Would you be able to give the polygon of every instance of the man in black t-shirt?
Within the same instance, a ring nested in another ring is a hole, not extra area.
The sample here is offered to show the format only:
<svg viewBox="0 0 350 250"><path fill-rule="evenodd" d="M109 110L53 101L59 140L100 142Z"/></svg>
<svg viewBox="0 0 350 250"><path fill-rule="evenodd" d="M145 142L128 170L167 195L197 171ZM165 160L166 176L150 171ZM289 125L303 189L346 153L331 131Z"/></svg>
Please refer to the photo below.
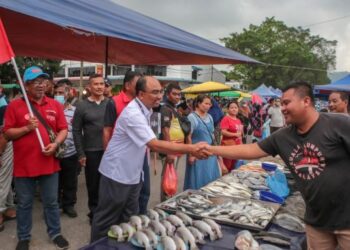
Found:
<svg viewBox="0 0 350 250"><path fill-rule="evenodd" d="M221 147L207 146L208 152L228 158L237 159L254 159L278 154L289 168L295 179L297 187L301 193L306 203L306 211L305 216L307 240L309 249L335 249L338 244L341 249L350 249L350 197L348 193L350 189L350 117L338 114L318 113L314 106L314 100L311 86L303 81L288 86L283 92L282 103L282 111L286 122L289 126L281 129L259 143Z"/></svg>

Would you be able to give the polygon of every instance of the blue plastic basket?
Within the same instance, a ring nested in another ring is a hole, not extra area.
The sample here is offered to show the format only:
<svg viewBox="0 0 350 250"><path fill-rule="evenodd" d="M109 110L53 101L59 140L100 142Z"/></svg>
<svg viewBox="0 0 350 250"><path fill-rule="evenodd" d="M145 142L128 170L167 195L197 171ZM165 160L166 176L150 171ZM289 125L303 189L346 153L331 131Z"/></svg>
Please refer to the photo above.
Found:
<svg viewBox="0 0 350 250"><path fill-rule="evenodd" d="M268 172L275 171L277 169L277 165L270 163L264 162L262 164L262 168L266 171L270 171Z"/></svg>
<svg viewBox="0 0 350 250"><path fill-rule="evenodd" d="M285 200L281 197L271 192L267 191L265 191L261 190L260 192L259 190L259 194L260 200L265 201L273 202L276 203L283 204Z"/></svg>

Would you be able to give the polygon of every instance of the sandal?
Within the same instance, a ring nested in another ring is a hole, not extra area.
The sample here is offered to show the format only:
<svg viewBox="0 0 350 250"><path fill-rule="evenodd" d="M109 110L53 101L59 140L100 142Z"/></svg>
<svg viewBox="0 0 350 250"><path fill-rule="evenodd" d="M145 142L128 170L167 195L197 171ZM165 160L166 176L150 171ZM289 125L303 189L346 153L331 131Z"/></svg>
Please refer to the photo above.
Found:
<svg viewBox="0 0 350 250"><path fill-rule="evenodd" d="M6 210L3 214L3 221L7 221L16 219L16 210L12 208L10 208ZM9 214L11 215L8 215Z"/></svg>

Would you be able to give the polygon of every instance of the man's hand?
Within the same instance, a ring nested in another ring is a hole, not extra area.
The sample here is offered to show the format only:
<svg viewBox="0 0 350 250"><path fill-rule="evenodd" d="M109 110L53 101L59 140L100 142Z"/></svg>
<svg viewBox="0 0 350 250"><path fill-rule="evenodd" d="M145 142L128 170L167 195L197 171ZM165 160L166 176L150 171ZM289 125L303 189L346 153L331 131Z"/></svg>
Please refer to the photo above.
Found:
<svg viewBox="0 0 350 250"><path fill-rule="evenodd" d="M198 159L206 159L213 154L209 152L208 147L209 146L208 143L204 142L200 142L196 144L193 144L192 146L193 148L191 154L197 158Z"/></svg>
<svg viewBox="0 0 350 250"><path fill-rule="evenodd" d="M56 143L51 143L47 145L43 150L44 151L42 151L45 156L50 156L54 154L58 146L58 144Z"/></svg>
<svg viewBox="0 0 350 250"><path fill-rule="evenodd" d="M81 166L81 167L85 167L86 165L86 157L81 157L79 160L79 162Z"/></svg>
<svg viewBox="0 0 350 250"><path fill-rule="evenodd" d="M27 123L26 127L28 131L29 132L30 132L36 129L37 127L38 129L39 122L37 118L35 117L30 117L28 121L28 125Z"/></svg>
<svg viewBox="0 0 350 250"><path fill-rule="evenodd" d="M167 155L166 160L165 160L167 164L173 164L176 158L176 156L172 155Z"/></svg>

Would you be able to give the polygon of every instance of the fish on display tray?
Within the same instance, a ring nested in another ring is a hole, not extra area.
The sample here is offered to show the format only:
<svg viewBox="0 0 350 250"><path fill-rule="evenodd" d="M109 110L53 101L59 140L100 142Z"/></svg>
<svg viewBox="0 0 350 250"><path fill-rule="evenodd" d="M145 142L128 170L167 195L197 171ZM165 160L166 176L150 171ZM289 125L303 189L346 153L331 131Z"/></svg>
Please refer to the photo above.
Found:
<svg viewBox="0 0 350 250"><path fill-rule="evenodd" d="M186 191L158 205L161 208L171 213L176 213L176 211L190 215L192 218L201 219L209 218L219 223L255 230L262 230L267 226L280 206L279 204L255 200L244 199L235 197L229 197L209 194L196 190L186 190Z"/></svg>
<svg viewBox="0 0 350 250"><path fill-rule="evenodd" d="M286 213L280 213L276 215L273 220L273 223L281 227L294 232L303 233L305 232L305 223L299 218L293 215Z"/></svg>

